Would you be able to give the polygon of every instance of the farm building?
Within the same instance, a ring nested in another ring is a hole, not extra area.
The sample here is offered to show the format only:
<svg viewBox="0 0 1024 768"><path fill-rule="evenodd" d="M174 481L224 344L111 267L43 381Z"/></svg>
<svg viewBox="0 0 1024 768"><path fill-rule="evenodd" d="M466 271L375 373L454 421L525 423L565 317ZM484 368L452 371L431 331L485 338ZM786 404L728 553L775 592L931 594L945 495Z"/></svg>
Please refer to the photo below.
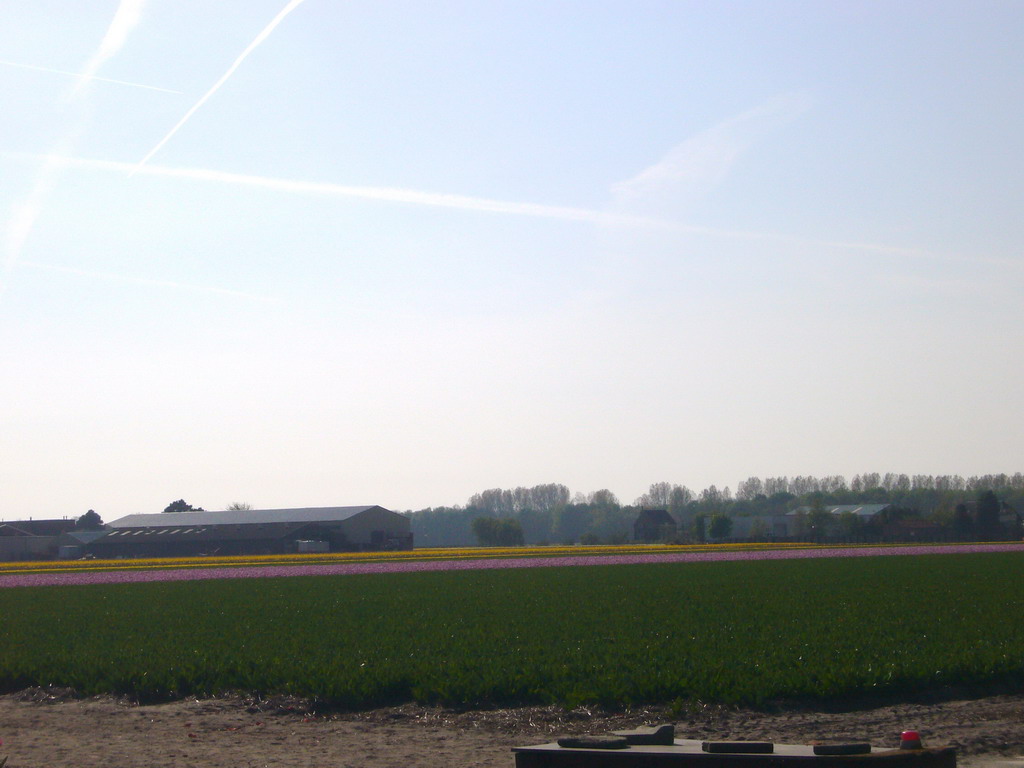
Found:
<svg viewBox="0 0 1024 768"><path fill-rule="evenodd" d="M107 524L110 530L87 544L87 551L100 558L133 557L165 557L211 555L276 554L304 551L338 551L413 548L409 518L378 506L353 506L294 509L210 511L130 515Z"/></svg>
<svg viewBox="0 0 1024 768"><path fill-rule="evenodd" d="M0 561L48 559L54 557L57 551L58 537L75 528L75 520L59 519L55 520L31 520L0 523Z"/></svg>
<svg viewBox="0 0 1024 768"><path fill-rule="evenodd" d="M754 539L759 540L782 539L807 536L806 521L813 508L808 506L804 506L783 514L742 516L732 517L733 525L730 535L731 539ZM845 513L851 514L864 523L869 522L892 505L886 504L854 504L850 505L835 505L824 507L823 511L827 512L837 519Z"/></svg>
<svg viewBox="0 0 1024 768"><path fill-rule="evenodd" d="M97 529L68 531L57 538L57 559L77 559L82 557L87 553L89 544L96 539L105 535L108 530L105 526Z"/></svg>
<svg viewBox="0 0 1024 768"><path fill-rule="evenodd" d="M833 505L824 507L824 510L837 517L845 513L849 513L866 522L869 521L892 505L888 504L852 504L850 505ZM793 511L785 513L788 517L792 518L802 514L809 514L813 509L808 506L803 506Z"/></svg>
<svg viewBox="0 0 1024 768"><path fill-rule="evenodd" d="M674 518L664 509L643 509L634 523L634 541L659 541L672 538L677 533L677 524Z"/></svg>

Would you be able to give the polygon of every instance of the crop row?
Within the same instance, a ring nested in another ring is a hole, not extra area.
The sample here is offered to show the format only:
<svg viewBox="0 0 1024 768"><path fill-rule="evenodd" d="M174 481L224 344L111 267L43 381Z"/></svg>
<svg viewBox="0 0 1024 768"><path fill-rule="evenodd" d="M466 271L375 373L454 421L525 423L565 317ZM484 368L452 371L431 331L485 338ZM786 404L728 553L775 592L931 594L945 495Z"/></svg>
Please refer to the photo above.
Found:
<svg viewBox="0 0 1024 768"><path fill-rule="evenodd" d="M410 700L467 705L503 703L628 704L682 700L753 702L796 696L831 698L862 691L916 690L936 685L1024 678L1024 585L1021 552L834 559L676 563L531 569L452 571L78 586L0 590L0 690L50 684L74 687L83 693L122 692L145 698L211 694L228 690L295 694L353 708Z"/></svg>
<svg viewBox="0 0 1024 768"><path fill-rule="evenodd" d="M431 550L418 550L419 557L392 558L390 553L324 561L314 557L304 560L279 561L260 558L224 563L191 558L115 561L101 561L95 568L63 567L58 563L40 569L0 570L0 589L14 587L130 583L219 579L400 573L406 572L635 564L648 563L685 563L748 560L839 558L982 552L1024 552L1024 543L1017 542L955 544L828 546L733 546L665 548L654 546L574 548L543 551L525 548L525 552L503 549L441 550L461 554L446 557Z"/></svg>
<svg viewBox="0 0 1024 768"><path fill-rule="evenodd" d="M415 549L411 550L255 555L79 560L0 562L0 576L15 574L84 572L114 570L145 570L175 568L194 568L260 566L287 564L342 564L367 562L446 561L465 559L489 559L511 557L590 557L610 555L669 553L698 553L703 552L814 549L821 546L805 543L710 543L691 545L644 544L581 546L505 547L459 547Z"/></svg>

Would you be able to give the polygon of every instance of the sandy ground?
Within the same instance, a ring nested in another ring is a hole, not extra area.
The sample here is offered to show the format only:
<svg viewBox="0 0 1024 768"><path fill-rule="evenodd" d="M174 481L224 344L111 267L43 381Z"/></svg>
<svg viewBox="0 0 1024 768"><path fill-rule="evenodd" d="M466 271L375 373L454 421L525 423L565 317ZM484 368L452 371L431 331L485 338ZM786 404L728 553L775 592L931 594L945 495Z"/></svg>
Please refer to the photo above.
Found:
<svg viewBox="0 0 1024 768"><path fill-rule="evenodd" d="M510 747L548 742L559 736L598 733L672 721L678 738L753 739L795 743L840 739L895 747L902 729L919 729L926 746L957 746L960 766L992 766L1024 755L1024 694L872 706L844 711L818 712L789 707L767 712L702 706L682 714L651 708L613 714L580 710L568 712L553 707L462 712L409 705L360 713L309 714L300 700L257 701L240 697L184 701L142 706L110 697L76 699L62 692L36 689L0 697L0 760L9 755L8 768L138 768L142 766L192 766L202 768L246 768L258 766L315 766L319 768L449 766L456 768L514 768Z"/></svg>

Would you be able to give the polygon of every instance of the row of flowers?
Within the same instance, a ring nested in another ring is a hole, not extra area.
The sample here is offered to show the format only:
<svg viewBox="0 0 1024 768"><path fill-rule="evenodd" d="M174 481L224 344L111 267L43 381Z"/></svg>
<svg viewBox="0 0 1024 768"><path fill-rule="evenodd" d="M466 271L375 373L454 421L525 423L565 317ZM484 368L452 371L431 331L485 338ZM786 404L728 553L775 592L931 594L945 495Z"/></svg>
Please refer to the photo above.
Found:
<svg viewBox="0 0 1024 768"><path fill-rule="evenodd" d="M517 547L472 547L363 552L186 557L182 558L158 558L104 559L61 561L30 561L0 564L0 574L13 573L48 573L121 569L178 568L223 566L262 565L282 563L387 562L403 561L501 558L505 557L592 556L623 554L652 554L660 552L741 550L758 550L782 548L807 548L815 545L801 544L732 543L726 544L668 545L633 544L627 545Z"/></svg>
<svg viewBox="0 0 1024 768"><path fill-rule="evenodd" d="M746 549L732 549L647 552L627 554L580 554L533 557L462 558L322 563L241 565L231 567L136 569L0 574L0 587L77 585L242 578L286 577L316 575L345 575L544 567L755 560L770 560L808 558L836 558L981 552L1024 552L1024 542L956 545L883 546Z"/></svg>

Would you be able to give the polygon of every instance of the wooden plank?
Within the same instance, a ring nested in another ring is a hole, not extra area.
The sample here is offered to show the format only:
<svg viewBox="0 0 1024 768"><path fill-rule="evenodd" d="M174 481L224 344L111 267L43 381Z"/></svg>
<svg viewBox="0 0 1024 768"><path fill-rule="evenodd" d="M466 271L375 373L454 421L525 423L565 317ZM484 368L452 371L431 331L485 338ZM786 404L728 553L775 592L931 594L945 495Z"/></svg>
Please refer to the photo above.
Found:
<svg viewBox="0 0 1024 768"><path fill-rule="evenodd" d="M709 753L703 750L701 741L677 739L673 745L634 745L615 750L560 747L557 743L513 748L516 768L956 768L956 751L950 747L908 750L874 748L868 753L849 755L815 755L813 745L774 745L773 753L761 754L727 753Z"/></svg>

